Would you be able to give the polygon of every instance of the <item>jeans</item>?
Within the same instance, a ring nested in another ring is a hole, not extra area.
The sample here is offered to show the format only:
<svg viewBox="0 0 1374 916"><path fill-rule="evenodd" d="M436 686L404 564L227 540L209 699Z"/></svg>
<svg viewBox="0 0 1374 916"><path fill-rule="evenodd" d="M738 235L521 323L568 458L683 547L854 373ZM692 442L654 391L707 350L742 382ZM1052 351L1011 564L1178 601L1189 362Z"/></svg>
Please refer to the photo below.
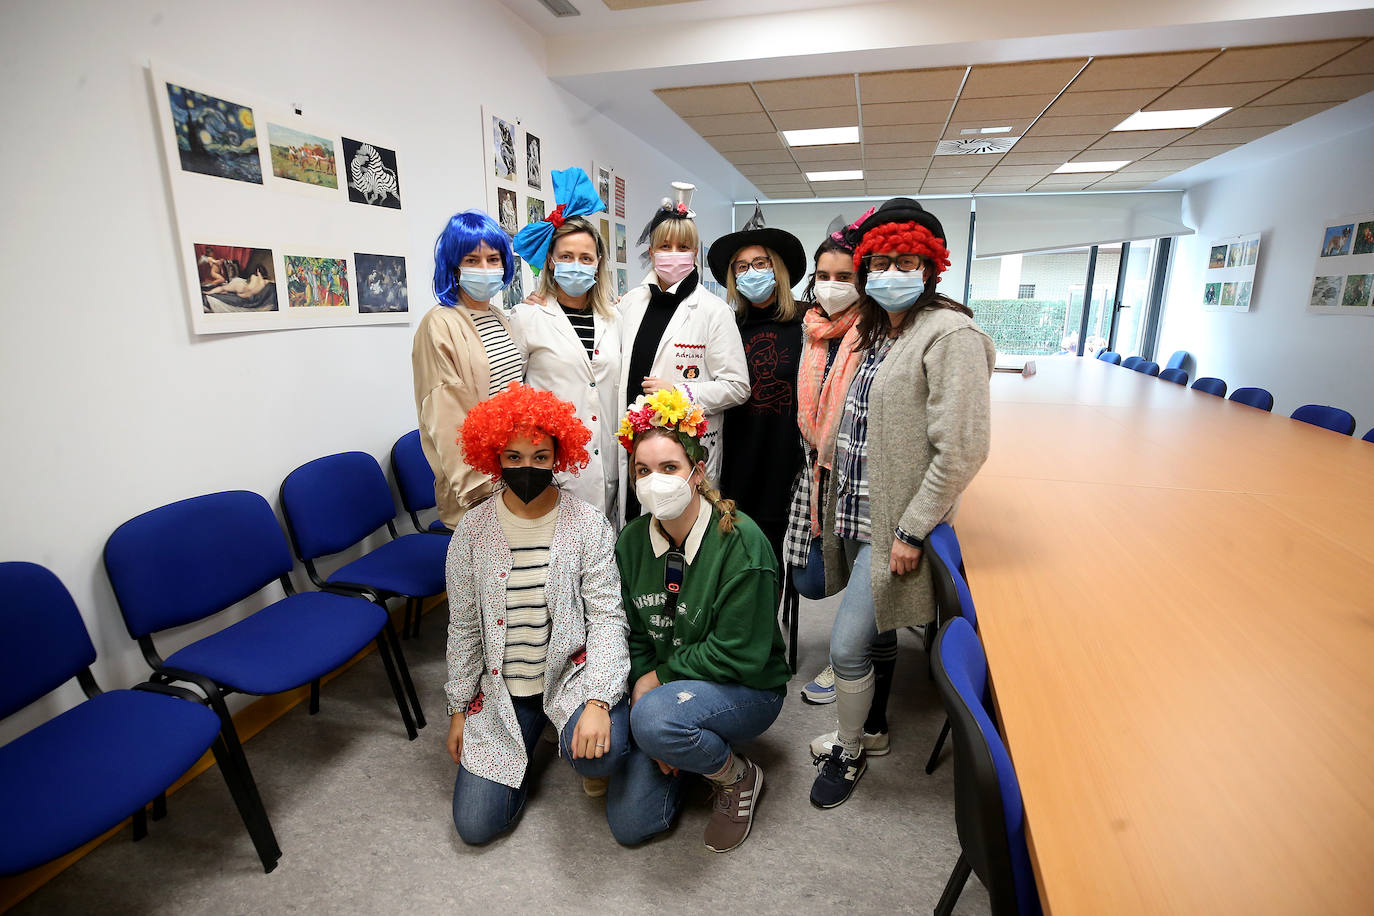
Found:
<svg viewBox="0 0 1374 916"><path fill-rule="evenodd" d="M894 629L881 634L877 631L871 581L871 544L850 539L842 539L841 544L851 565L850 576L833 624L830 645L830 660L835 676L850 681L861 680L873 669L872 654L875 647L895 648L898 638Z"/></svg>
<svg viewBox="0 0 1374 916"><path fill-rule="evenodd" d="M639 844L672 827L679 810L685 773L712 774L721 771L730 758L732 744L756 737L768 729L780 713L784 698L778 693L742 686L681 679L661 686L643 696L630 712L631 747L623 770L610 780L607 797L607 817L614 837L625 846ZM678 776L662 774L654 759L681 770Z"/></svg>
<svg viewBox="0 0 1374 916"><path fill-rule="evenodd" d="M473 774L460 765L455 783L452 810L455 826L463 842L474 845L483 844L512 828L522 812L527 799L530 777L528 767L520 788L514 788ZM622 764L629 753L629 701L623 699L611 709L610 746L601 758L572 758L569 742L585 707L579 707L568 721L560 738L561 753L579 775L588 778L609 778ZM542 707L543 697L512 698L527 758L531 757L547 721Z"/></svg>

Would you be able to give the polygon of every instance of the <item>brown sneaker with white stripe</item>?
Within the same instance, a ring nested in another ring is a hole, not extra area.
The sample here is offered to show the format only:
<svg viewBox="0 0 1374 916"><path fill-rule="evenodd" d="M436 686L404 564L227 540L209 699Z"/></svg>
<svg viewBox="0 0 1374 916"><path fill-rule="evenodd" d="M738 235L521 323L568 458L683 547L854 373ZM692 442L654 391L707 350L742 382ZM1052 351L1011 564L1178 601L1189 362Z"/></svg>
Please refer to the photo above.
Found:
<svg viewBox="0 0 1374 916"><path fill-rule="evenodd" d="M739 780L729 786L713 785L712 812L704 834L704 842L707 848L719 853L727 852L741 845L749 835L756 806L763 787L763 774L761 768L745 757L745 771Z"/></svg>

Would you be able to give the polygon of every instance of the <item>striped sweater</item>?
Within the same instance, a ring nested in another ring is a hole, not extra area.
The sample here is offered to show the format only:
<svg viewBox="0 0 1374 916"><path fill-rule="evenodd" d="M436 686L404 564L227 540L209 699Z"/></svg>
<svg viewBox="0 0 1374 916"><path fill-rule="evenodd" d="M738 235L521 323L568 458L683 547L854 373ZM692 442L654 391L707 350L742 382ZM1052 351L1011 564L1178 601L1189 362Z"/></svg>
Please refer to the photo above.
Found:
<svg viewBox="0 0 1374 916"><path fill-rule="evenodd" d="M506 588L506 639L502 672L509 692L514 697L537 696L543 692L550 627L550 620L545 591L550 550L557 513L557 506L538 519L523 519L511 512L499 496L496 502L498 519L512 554L512 565Z"/></svg>

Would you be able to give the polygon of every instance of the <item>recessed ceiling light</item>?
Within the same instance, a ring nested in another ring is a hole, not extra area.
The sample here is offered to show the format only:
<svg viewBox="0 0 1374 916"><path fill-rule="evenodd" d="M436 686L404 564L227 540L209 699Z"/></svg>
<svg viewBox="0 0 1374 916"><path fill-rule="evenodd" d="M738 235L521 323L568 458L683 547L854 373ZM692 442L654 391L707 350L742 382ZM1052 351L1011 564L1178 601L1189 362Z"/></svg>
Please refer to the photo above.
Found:
<svg viewBox="0 0 1374 916"><path fill-rule="evenodd" d="M1193 128L1202 125L1231 110L1230 107L1154 111L1140 111L1129 117L1113 128L1113 131L1151 130L1166 129Z"/></svg>
<svg viewBox="0 0 1374 916"><path fill-rule="evenodd" d="M818 182L828 181L859 180L863 179L863 170L842 170L840 171L827 171L805 172L806 176L809 181Z"/></svg>
<svg viewBox="0 0 1374 916"><path fill-rule="evenodd" d="M961 135L980 135L1007 133L1012 130L1012 126L1003 126L999 127L971 128L960 130Z"/></svg>
<svg viewBox="0 0 1374 916"><path fill-rule="evenodd" d="M1054 173L1080 173L1103 172L1113 172L1128 164L1133 160L1120 160L1118 161L1103 161L1069 162L1062 165L1056 169Z"/></svg>
<svg viewBox="0 0 1374 916"><path fill-rule="evenodd" d="M847 127L796 130L786 130L781 132L786 143L790 146L801 146L822 145L846 143L856 143L860 141L859 127Z"/></svg>

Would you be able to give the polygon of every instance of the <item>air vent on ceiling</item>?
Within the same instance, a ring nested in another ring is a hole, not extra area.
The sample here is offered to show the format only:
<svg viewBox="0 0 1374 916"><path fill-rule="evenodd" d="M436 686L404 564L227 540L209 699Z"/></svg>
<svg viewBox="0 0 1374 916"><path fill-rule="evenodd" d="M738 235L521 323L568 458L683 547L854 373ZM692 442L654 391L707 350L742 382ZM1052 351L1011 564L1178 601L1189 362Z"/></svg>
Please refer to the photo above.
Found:
<svg viewBox="0 0 1374 916"><path fill-rule="evenodd" d="M580 11L567 0L539 0L540 3L554 15L559 18L563 18L576 16L580 16Z"/></svg>
<svg viewBox="0 0 1374 916"><path fill-rule="evenodd" d="M999 138L976 138L945 140L940 141L937 146L936 155L957 155L999 153L1004 153L1011 149L1019 138L1015 137L1003 137Z"/></svg>

